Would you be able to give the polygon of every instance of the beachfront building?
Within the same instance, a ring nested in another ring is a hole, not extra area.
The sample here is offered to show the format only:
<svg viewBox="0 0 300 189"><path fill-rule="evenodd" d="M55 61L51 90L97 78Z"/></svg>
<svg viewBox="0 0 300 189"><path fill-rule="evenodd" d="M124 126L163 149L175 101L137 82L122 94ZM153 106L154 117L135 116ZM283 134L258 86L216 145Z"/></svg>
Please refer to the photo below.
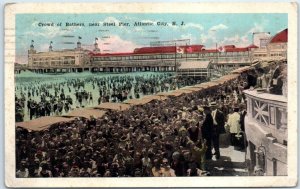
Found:
<svg viewBox="0 0 300 189"><path fill-rule="evenodd" d="M269 39L262 39L264 45L256 46L254 44L244 47L238 47L234 45L226 45L207 50L204 45L185 45L153 46L137 48L132 52L103 53L98 46L97 40L95 41L94 50L88 50L81 47L79 40L75 49L58 50L53 50L52 43L50 43L49 52L37 52L32 43L28 52L28 69L40 72L51 72L56 71L67 72L82 71L87 70L95 72L116 72L159 71L178 71L178 66L182 62L195 61L210 62L213 69L212 75L218 76L218 74L224 75L237 68L250 65L256 60L287 58L287 28Z"/></svg>
<svg viewBox="0 0 300 189"><path fill-rule="evenodd" d="M34 49L34 45L32 43L28 52L28 69L41 73L58 72L73 72L82 71L86 69L89 70L90 60L89 51L81 47L81 42L77 41L77 47L74 49L57 50L53 50L52 44L50 44L48 52L38 52Z"/></svg>
<svg viewBox="0 0 300 189"><path fill-rule="evenodd" d="M266 45L261 44L259 48L252 48L251 54L252 53L253 60L274 60L287 59L287 51L288 33L288 29L285 29L283 30L267 40Z"/></svg>
<svg viewBox="0 0 300 189"><path fill-rule="evenodd" d="M40 72L48 72L52 70L67 72L89 70L95 72L124 72L147 71L176 71L181 62L196 61L206 62L209 61L215 70L241 67L251 64L250 54L250 50L248 47L242 48L238 48L233 45L224 46L225 51L221 51L217 49L205 49L203 45L170 46L147 47L137 48L132 52L110 53L101 53L99 49L93 51L89 51L82 48L77 43L77 48L58 51L54 51L50 46L48 52L35 52L33 44L28 52L28 68L32 70L37 70ZM178 53L178 48L183 50Z"/></svg>

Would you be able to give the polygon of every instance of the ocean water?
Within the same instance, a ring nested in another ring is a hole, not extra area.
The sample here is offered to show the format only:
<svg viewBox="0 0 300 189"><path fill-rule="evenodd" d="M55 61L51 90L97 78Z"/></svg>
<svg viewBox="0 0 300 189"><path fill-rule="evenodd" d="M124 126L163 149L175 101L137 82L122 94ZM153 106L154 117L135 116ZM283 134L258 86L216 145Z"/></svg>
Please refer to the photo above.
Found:
<svg viewBox="0 0 300 189"><path fill-rule="evenodd" d="M29 88L32 93L32 90L37 91L43 86L49 86L48 90L50 94L54 95L55 91L54 86L60 85L60 91L63 89L65 96L70 96L73 100L73 105L71 105L71 109L74 109L80 107L79 102L76 102L75 94L76 90L81 91L85 90L86 92L91 93L93 97L93 101L87 100L88 101L83 100L81 106L88 107L92 107L98 105L99 91L99 87L95 83L93 84L92 80L95 79L107 78L109 81L113 76L113 78L124 77L124 76L132 78L132 83L134 84L137 82L134 78L137 76L147 79L159 76L163 77L160 82L163 86L166 81L170 81L170 78L174 76L174 73L170 73L150 72L135 72L118 74L114 73L93 73L89 72L73 73L67 73L56 75L46 74L42 74L34 73L29 71L25 71L15 75L15 93L16 97L21 98L22 94L25 96L25 107L23 112L24 114L24 121L29 120L29 111L27 107L27 100L31 99L37 102L41 102L41 94L35 94L34 96L28 97ZM73 79L76 79L85 83L85 87L76 88L70 87L70 92L66 82ZM135 99L134 92L134 87L133 86L127 97L131 96ZM68 113L64 109L62 115L63 115ZM144 94L139 93L141 98ZM168 86L167 91L171 90ZM58 95L59 96L61 92L59 92ZM112 90L109 91L112 93Z"/></svg>

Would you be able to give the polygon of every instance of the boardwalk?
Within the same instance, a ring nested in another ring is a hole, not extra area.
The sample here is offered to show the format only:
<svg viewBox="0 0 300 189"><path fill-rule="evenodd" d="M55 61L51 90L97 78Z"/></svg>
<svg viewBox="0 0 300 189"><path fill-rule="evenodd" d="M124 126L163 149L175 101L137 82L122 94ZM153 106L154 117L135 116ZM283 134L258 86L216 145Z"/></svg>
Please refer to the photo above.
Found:
<svg viewBox="0 0 300 189"><path fill-rule="evenodd" d="M211 173L211 176L248 176L247 166L245 160L245 151L236 150L233 146L226 146L228 147L224 147L220 148L220 150L221 156L219 160L216 160L215 157L210 161L207 162L207 166Z"/></svg>

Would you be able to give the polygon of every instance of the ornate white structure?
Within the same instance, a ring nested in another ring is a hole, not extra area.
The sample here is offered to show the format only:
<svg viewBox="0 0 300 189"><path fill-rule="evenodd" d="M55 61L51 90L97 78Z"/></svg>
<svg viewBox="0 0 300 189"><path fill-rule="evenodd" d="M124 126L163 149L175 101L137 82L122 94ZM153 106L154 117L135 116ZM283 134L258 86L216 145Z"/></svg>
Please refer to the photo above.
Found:
<svg viewBox="0 0 300 189"><path fill-rule="evenodd" d="M89 66L90 61L89 52L91 52L82 48L81 49L81 44L78 40L77 45L78 46L74 49L69 49L65 50L55 51L53 49L52 42L49 47L49 52L37 52L34 48L33 44L31 44L30 49L28 52L28 68L32 68L36 69L40 72L65 71L63 72L76 72L77 68L84 69ZM57 68L55 69L50 69L52 68Z"/></svg>
<svg viewBox="0 0 300 189"><path fill-rule="evenodd" d="M249 170L251 175L268 175L272 176L279 175L287 175L287 132L287 97L280 95L274 95L267 93L261 93L254 90L246 90L244 93L247 99L247 114L245 118L245 129L246 137L248 142L247 157L249 161Z"/></svg>

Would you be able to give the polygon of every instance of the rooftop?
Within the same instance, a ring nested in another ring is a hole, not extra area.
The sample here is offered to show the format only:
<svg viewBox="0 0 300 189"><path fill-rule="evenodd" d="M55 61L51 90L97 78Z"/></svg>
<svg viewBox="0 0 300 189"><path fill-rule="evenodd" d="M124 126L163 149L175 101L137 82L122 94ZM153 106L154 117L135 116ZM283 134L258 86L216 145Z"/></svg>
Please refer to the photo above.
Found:
<svg viewBox="0 0 300 189"><path fill-rule="evenodd" d="M271 38L270 43L287 43L288 41L288 30L287 28L282 31L278 33Z"/></svg>

